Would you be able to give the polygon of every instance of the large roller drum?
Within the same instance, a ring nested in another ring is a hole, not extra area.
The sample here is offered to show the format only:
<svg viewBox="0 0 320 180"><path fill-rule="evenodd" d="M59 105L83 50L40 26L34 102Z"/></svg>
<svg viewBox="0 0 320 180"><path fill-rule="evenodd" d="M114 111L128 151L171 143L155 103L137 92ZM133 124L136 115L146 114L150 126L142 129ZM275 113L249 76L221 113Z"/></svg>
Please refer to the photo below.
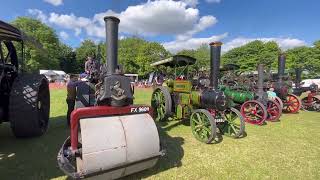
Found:
<svg viewBox="0 0 320 180"><path fill-rule="evenodd" d="M82 148L82 157L77 157L77 171L80 173L87 173L89 174L101 172L107 170L111 171L102 175L107 179L113 179L128 175L154 166L158 159L160 150L160 143L157 129L153 120L149 114L145 114L118 116L106 117L101 117L84 119L80 119Z"/></svg>
<svg viewBox="0 0 320 180"><path fill-rule="evenodd" d="M76 161L74 164L65 154L70 148L70 141L66 141L59 153L58 159L58 163L61 169L68 175L74 178L84 178L94 176L99 179L115 179L153 167L156 163L162 154L157 128L151 116L147 113L143 113L141 114L132 114L119 116L93 117L80 119L80 129L78 137L78 148L76 152Z"/></svg>

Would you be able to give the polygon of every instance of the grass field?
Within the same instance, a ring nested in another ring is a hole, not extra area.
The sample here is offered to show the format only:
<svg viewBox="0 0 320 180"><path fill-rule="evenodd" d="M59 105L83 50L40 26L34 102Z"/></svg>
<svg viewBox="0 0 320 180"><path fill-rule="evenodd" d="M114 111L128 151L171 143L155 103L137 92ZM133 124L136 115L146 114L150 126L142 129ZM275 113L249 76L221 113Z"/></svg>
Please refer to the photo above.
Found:
<svg viewBox="0 0 320 180"><path fill-rule="evenodd" d="M167 155L161 159L155 167L149 170L128 177L125 179L188 179L192 180L199 179L320 179L320 113L312 112L300 112L299 114L283 115L280 122L272 123L262 126L246 125L247 137L240 139L234 139L225 137L221 143L209 145L203 144L193 138L190 128L182 122L172 121L165 125L159 123L159 128L161 139L167 150ZM66 126L65 113L66 115L65 90L53 90L51 93L51 99L52 105L50 126L47 134L39 138L27 139L17 139L12 136L9 125L5 124L0 125L0 180L23 179L67 179L57 166L56 159L57 153L61 145L67 136L69 131ZM149 103L151 91L145 90L136 92L136 103Z"/></svg>

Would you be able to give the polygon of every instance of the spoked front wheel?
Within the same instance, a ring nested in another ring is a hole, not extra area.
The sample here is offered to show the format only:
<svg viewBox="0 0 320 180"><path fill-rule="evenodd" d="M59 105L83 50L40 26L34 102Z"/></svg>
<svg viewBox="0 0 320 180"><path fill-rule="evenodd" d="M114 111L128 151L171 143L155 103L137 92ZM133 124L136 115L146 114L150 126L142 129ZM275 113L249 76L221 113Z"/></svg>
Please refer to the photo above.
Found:
<svg viewBox="0 0 320 180"><path fill-rule="evenodd" d="M318 95L312 97L310 103L308 97L304 97L301 101L302 101L302 109L308 110L311 111L316 111L320 112L320 96Z"/></svg>
<svg viewBox="0 0 320 180"><path fill-rule="evenodd" d="M161 87L157 87L154 91L151 98L151 105L153 109L154 117L156 121L165 121L167 117L171 114L172 102L171 98L170 93L167 87L165 87L159 86Z"/></svg>
<svg viewBox="0 0 320 180"><path fill-rule="evenodd" d="M282 101L277 95L274 99L274 101L275 101L280 105L281 111L283 110L283 106L284 106Z"/></svg>
<svg viewBox="0 0 320 180"><path fill-rule="evenodd" d="M285 101L283 102L284 104L283 112L288 113L297 113L300 109L302 104L300 98L295 95L291 94L287 94L289 95L287 96Z"/></svg>
<svg viewBox="0 0 320 180"><path fill-rule="evenodd" d="M218 127L220 128L224 135L230 136L235 138L239 138L243 136L245 132L245 121L243 117L240 112L236 109L235 108L232 108L228 109L223 112L224 118L225 121L221 123L218 123Z"/></svg>
<svg viewBox="0 0 320 180"><path fill-rule="evenodd" d="M240 111L246 122L253 124L260 125L262 125L265 121L267 117L267 111L264 105L258 101L254 100L249 100L242 104L241 109Z"/></svg>
<svg viewBox="0 0 320 180"><path fill-rule="evenodd" d="M265 120L275 122L275 121L279 121L279 119L282 113L282 110L280 106L277 102L272 100L268 100L267 103L267 119Z"/></svg>
<svg viewBox="0 0 320 180"><path fill-rule="evenodd" d="M204 109L196 109L191 115L190 120L190 124L192 132L195 138L200 141L208 144L212 142L217 136L217 128L216 123L213 116L210 113L210 112Z"/></svg>

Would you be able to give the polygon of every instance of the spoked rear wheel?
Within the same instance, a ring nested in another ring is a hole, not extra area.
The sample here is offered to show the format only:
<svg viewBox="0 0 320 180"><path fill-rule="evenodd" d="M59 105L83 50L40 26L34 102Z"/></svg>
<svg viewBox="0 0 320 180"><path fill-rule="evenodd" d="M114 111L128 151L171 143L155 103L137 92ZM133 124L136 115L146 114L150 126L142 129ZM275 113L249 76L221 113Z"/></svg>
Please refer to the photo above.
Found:
<svg viewBox="0 0 320 180"><path fill-rule="evenodd" d="M287 94L289 95L287 96L285 101L284 102L283 101L284 105L283 111L286 113L297 113L300 109L302 104L300 98L295 95L291 94Z"/></svg>
<svg viewBox="0 0 320 180"><path fill-rule="evenodd" d="M208 144L212 142L217 136L217 127L214 118L210 113L210 112L204 109L196 109L191 115L190 120L190 124L192 132L196 139L200 141Z"/></svg>
<svg viewBox="0 0 320 180"><path fill-rule="evenodd" d="M221 122L221 127L219 122L217 126L221 128L222 132L226 135L229 136L236 138L239 138L243 136L245 131L245 121L243 117L240 112L236 109L235 108L231 108L224 111L224 118L225 120L222 124Z"/></svg>
<svg viewBox="0 0 320 180"><path fill-rule="evenodd" d="M310 102L308 102L308 97L304 97L301 101L302 101L302 108L306 110L315 111L316 111L320 112L320 96L318 95L312 97L312 101Z"/></svg>
<svg viewBox="0 0 320 180"><path fill-rule="evenodd" d="M282 100L278 97L276 96L274 100L275 101L280 105L281 111L283 110L283 104Z"/></svg>
<svg viewBox="0 0 320 180"><path fill-rule="evenodd" d="M245 121L252 124L261 125L264 123L267 117L267 111L264 105L261 103L255 100L249 100L251 101L247 101L243 104L242 104L240 112L245 119Z"/></svg>
<svg viewBox="0 0 320 180"><path fill-rule="evenodd" d="M279 119L282 113L282 110L280 106L277 102L272 100L268 100L267 103L267 119L265 120L275 122L275 121L279 121Z"/></svg>
<svg viewBox="0 0 320 180"><path fill-rule="evenodd" d="M167 117L171 114L172 103L170 93L167 87L165 87L159 86L161 87L157 87L154 91L151 98L151 105L154 111L154 117L156 121L165 121Z"/></svg>

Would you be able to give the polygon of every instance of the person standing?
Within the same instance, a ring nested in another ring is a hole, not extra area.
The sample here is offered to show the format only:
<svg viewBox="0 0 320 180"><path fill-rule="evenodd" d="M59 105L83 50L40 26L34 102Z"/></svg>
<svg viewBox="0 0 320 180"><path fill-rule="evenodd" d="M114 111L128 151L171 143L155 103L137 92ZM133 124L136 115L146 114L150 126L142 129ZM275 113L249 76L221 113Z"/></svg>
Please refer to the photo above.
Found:
<svg viewBox="0 0 320 180"><path fill-rule="evenodd" d="M97 65L94 59L90 56L88 56L85 63L85 72L88 76L89 75L96 70L97 66L96 68Z"/></svg>
<svg viewBox="0 0 320 180"><path fill-rule="evenodd" d="M85 64L85 72L89 81L89 82L93 83L97 83L99 76L99 72L100 68L98 62L91 57L89 56L88 55L87 60Z"/></svg>
<svg viewBox="0 0 320 180"><path fill-rule="evenodd" d="M71 74L68 82L67 83L67 96L66 101L68 106L67 115L67 125L70 126L70 116L73 110L74 110L76 98L76 88L77 86L81 81L78 80L78 75Z"/></svg>

